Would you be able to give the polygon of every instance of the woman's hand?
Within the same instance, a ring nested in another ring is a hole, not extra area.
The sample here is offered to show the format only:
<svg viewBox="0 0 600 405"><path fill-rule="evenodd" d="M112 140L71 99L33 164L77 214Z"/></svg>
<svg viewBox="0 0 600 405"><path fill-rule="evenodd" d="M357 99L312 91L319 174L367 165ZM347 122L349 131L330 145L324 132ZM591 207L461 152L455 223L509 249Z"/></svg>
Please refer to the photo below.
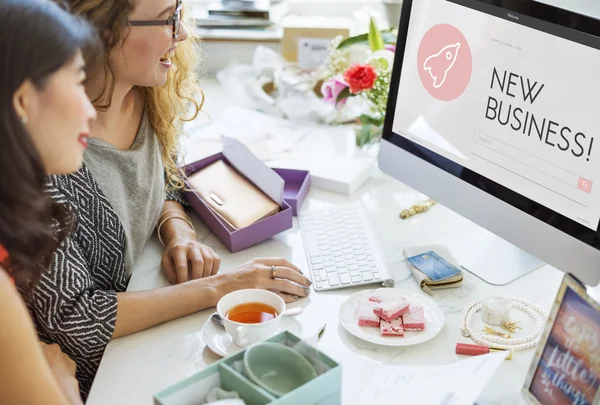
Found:
<svg viewBox="0 0 600 405"><path fill-rule="evenodd" d="M70 401L71 404L82 404L81 397L80 397L78 380L76 378L76 364L70 357L63 353L59 345L57 344L48 344L40 342L41 347L47 361L56 380L63 392Z"/></svg>
<svg viewBox="0 0 600 405"><path fill-rule="evenodd" d="M223 281L222 290L225 293L241 289L254 288L269 290L274 292L283 298L285 302L293 302L310 294L310 286L312 282L302 274L301 270L291 263L282 258L259 258L247 262L239 267L231 273L222 275Z"/></svg>
<svg viewBox="0 0 600 405"><path fill-rule="evenodd" d="M208 277L217 274L220 267L221 261L220 257L209 247L198 242L194 237L188 236L178 236L171 239L166 246L163 256L161 264L164 273L168 280L172 284L178 284L190 280Z"/></svg>

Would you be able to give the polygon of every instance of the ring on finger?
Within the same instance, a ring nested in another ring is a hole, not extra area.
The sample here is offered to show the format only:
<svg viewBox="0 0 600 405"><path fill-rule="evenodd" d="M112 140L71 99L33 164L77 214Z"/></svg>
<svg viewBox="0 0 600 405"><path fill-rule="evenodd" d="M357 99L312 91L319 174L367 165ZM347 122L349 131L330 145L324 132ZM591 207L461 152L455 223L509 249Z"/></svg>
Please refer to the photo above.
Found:
<svg viewBox="0 0 600 405"><path fill-rule="evenodd" d="M276 278L276 273L275 266L273 265L271 265L271 278L274 279Z"/></svg>

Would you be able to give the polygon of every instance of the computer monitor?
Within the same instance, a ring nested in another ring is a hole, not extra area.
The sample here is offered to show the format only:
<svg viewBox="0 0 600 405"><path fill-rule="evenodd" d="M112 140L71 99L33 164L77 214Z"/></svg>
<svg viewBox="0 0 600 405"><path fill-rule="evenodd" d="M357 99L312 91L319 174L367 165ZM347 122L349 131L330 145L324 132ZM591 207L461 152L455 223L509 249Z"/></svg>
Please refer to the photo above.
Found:
<svg viewBox="0 0 600 405"><path fill-rule="evenodd" d="M474 231L448 244L464 267L491 284L503 285L540 266L545 262L563 271L572 273L589 285L597 285L600 279L600 138L600 58L600 21L593 18L538 2L521 0L404 0L384 131L379 154L379 165L382 170L477 224Z"/></svg>

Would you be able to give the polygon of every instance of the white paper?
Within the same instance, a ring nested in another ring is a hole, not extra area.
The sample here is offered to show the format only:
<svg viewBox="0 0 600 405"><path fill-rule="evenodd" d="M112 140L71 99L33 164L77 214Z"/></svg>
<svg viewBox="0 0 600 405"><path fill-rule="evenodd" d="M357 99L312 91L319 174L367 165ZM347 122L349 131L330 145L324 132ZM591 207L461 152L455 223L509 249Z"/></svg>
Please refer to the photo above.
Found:
<svg viewBox="0 0 600 405"><path fill-rule="evenodd" d="M399 366L381 366L370 379L368 384L361 397L354 405L396 405L400 403L426 405L472 405L476 400L485 386L503 362L509 352L497 352L479 356L475 356L446 366L421 367Z"/></svg>
<svg viewBox="0 0 600 405"><path fill-rule="evenodd" d="M289 151L305 136L311 132L311 127L296 124L284 119L265 114L249 109L235 106L223 112L215 122L204 128L189 127L186 131L204 142L218 141L224 136L237 139L249 147L260 159L265 160L271 159L273 155Z"/></svg>
<svg viewBox="0 0 600 405"><path fill-rule="evenodd" d="M303 69L316 69L324 62L325 62L328 56L331 39L327 38L298 38L297 43L297 56L298 66Z"/></svg>
<svg viewBox="0 0 600 405"><path fill-rule="evenodd" d="M285 181L276 173L261 161L244 145L235 139L224 136L222 137L223 149L223 153L231 165L252 182L275 202L282 206Z"/></svg>

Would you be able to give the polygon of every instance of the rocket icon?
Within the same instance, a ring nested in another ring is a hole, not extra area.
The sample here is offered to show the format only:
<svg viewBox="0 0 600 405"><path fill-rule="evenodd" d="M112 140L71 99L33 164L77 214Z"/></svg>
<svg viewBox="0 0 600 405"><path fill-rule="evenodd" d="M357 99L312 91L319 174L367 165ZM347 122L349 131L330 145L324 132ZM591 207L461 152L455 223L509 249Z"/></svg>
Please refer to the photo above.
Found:
<svg viewBox="0 0 600 405"><path fill-rule="evenodd" d="M423 67L429 74L433 80L433 87L438 88L443 85L449 72L456 62L461 44L460 42L443 47L443 48L435 54L428 57L425 61Z"/></svg>

